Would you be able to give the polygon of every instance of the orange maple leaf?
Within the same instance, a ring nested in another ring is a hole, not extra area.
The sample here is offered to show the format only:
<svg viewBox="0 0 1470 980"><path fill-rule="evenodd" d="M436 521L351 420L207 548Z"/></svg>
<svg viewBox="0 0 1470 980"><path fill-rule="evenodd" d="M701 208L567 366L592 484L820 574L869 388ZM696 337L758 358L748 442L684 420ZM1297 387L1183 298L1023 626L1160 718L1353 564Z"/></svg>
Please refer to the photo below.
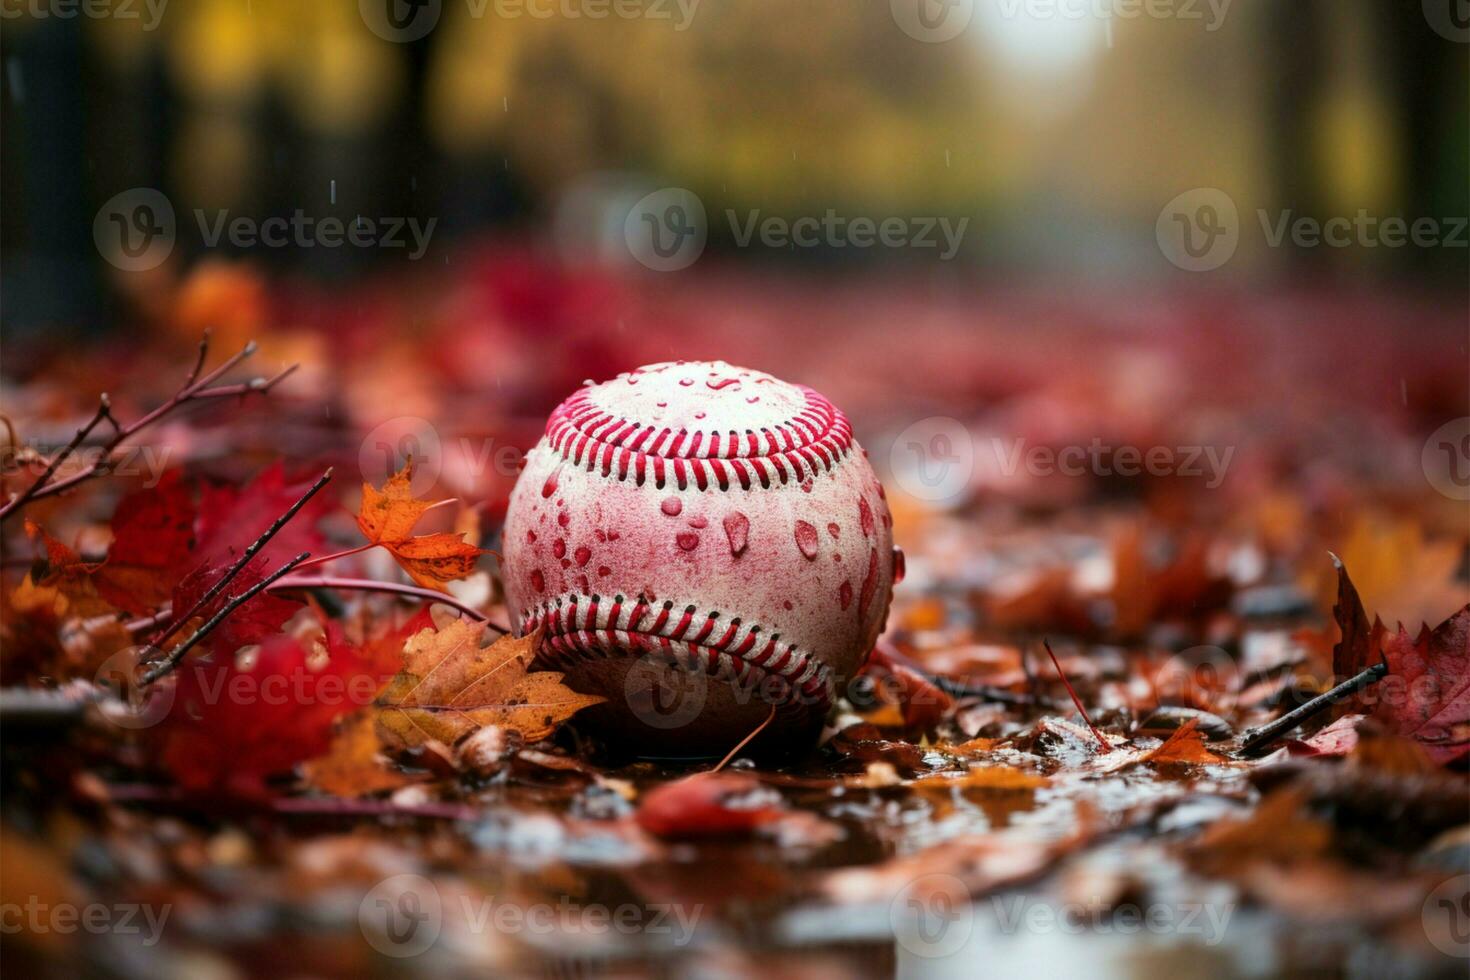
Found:
<svg viewBox="0 0 1470 980"><path fill-rule="evenodd" d="M25 522L25 533L34 541L39 541L45 549L46 558L31 569L18 592L29 600L28 604L34 608L52 607L57 615L95 616L113 612L113 607L99 595L94 575L104 564L87 562L74 550L49 534L28 518Z"/></svg>
<svg viewBox="0 0 1470 980"><path fill-rule="evenodd" d="M362 501L357 518L358 526L371 543L385 547L417 585L443 591L448 582L464 578L472 574L478 557L488 552L463 540L459 534L445 533L411 536L414 527L425 512L443 502L431 502L415 499L411 487L414 460L410 457L403 469L392 475L379 490L364 482Z"/></svg>

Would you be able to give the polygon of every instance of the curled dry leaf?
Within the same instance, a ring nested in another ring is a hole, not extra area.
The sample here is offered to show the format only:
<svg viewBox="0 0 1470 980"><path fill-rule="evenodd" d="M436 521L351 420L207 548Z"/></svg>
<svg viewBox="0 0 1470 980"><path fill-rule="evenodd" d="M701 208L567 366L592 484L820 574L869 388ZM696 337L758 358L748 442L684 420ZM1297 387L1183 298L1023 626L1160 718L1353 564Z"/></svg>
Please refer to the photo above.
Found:
<svg viewBox="0 0 1470 980"><path fill-rule="evenodd" d="M401 788L412 780L407 775L389 767L381 755L381 747L376 733L373 713L369 710L356 713L340 724L327 754L306 763L302 768L306 783L334 796L353 797Z"/></svg>
<svg viewBox="0 0 1470 980"><path fill-rule="evenodd" d="M412 748L433 739L451 746L467 734L490 724L518 732L529 742L548 736L562 722L581 709L605 700L600 697L580 694L563 685L560 672L528 672L540 633L518 638L503 635L488 647L480 646L486 630L483 625L455 619L440 630L424 629L410 638L403 649L403 667L378 700L377 732L389 747Z"/></svg>

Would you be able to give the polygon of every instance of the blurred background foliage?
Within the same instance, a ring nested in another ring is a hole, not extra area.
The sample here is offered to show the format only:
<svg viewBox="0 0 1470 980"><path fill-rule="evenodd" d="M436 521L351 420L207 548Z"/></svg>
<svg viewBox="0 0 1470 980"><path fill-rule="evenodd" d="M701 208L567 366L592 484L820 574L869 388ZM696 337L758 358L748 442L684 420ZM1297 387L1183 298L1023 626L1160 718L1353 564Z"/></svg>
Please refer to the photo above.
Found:
<svg viewBox="0 0 1470 980"><path fill-rule="evenodd" d="M437 216L436 249L468 235L529 232L596 244L598 218L578 206L619 188L676 185L694 189L709 208L712 250L733 250L724 209L790 217L821 213L970 216L963 272L986 275L1152 278L1174 274L1154 245L1153 224L1164 202L1193 186L1219 186L1239 203L1246 232L1231 271L1257 275L1404 276L1458 284L1465 253L1447 248L1269 249L1255 216L1258 208L1304 215L1458 216L1467 213L1467 48L1428 29L1420 4L1349 0L1239 0L1191 18L1026 16L1027 6L980 0L967 31L947 43L920 43L899 30L887 1L641 0L642 17L566 16L548 0L513 5L445 0L437 26L420 40L398 44L375 35L351 0L172 0L151 30L143 0L132 0L140 18L35 16L35 0L3 0L5 287L12 320L62 319L96 306L97 258L87 231L99 202L134 185L164 189L182 216L199 207L246 213ZM267 263L320 276L352 275L395 256L284 249L260 257ZM912 254L785 250L777 259L806 263L914 262ZM180 219L181 248L198 252L190 221Z"/></svg>

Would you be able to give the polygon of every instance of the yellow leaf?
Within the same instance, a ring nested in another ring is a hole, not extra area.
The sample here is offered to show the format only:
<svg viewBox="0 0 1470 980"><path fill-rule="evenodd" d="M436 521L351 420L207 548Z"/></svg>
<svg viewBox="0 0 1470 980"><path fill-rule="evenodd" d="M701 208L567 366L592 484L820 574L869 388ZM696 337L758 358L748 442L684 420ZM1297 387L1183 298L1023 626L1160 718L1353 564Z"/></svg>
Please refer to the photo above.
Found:
<svg viewBox="0 0 1470 980"><path fill-rule="evenodd" d="M503 636L488 647L481 647L484 626L457 619L440 630L425 629L409 639L404 649L404 667L379 698L378 733L389 746L407 748L435 739L449 745L481 727L492 724L520 732L528 742L544 738L575 712L606 699L576 693L562 684L562 674L555 672L527 673L540 634L519 638Z"/></svg>

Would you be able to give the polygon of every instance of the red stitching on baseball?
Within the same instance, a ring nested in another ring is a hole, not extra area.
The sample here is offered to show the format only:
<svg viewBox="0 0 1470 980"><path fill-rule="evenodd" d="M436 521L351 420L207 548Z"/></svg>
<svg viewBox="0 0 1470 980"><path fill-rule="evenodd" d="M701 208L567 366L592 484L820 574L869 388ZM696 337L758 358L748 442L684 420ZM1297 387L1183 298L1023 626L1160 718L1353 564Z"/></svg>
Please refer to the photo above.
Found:
<svg viewBox="0 0 1470 980"><path fill-rule="evenodd" d="M852 450L852 429L845 416L820 394L804 386L796 386L808 401L805 407L788 421L759 430L765 441L748 429L743 443L737 430L670 430L613 415L592 403L589 389L579 390L560 405L550 416L544 433L551 448L569 462L610 478L615 467L618 480L632 479L641 487L647 478L647 462L652 459L653 479L660 490L667 484L666 461L672 464L674 482L681 491L693 484L702 491L714 483L723 491L730 490L732 471L744 491L754 486L747 466L753 469L763 489L772 485L767 463L774 468L779 483L798 482L830 470Z"/></svg>
<svg viewBox="0 0 1470 980"><path fill-rule="evenodd" d="M643 630L637 626L650 607L641 595L625 618L626 604L622 596L615 596L611 608L603 607L597 595L583 602L576 594L543 602L539 607L522 611L522 635L546 627L537 659L552 667L564 667L569 658L585 660L608 656L619 648L636 651L658 649L686 668L692 664L710 674L724 674L744 683L745 675L754 670L761 680L770 675L779 676L807 699L809 706L825 713L830 706L833 692L830 668L793 644L780 645L779 634L771 634L759 653L752 655L763 629L760 625L745 626L737 619L730 621L717 642L706 642L714 628L719 615L703 612L704 624L696 636L685 639L684 635L701 613L695 606L688 605L671 627L673 601L665 601L655 622ZM770 658L780 649L781 654L773 663Z"/></svg>

